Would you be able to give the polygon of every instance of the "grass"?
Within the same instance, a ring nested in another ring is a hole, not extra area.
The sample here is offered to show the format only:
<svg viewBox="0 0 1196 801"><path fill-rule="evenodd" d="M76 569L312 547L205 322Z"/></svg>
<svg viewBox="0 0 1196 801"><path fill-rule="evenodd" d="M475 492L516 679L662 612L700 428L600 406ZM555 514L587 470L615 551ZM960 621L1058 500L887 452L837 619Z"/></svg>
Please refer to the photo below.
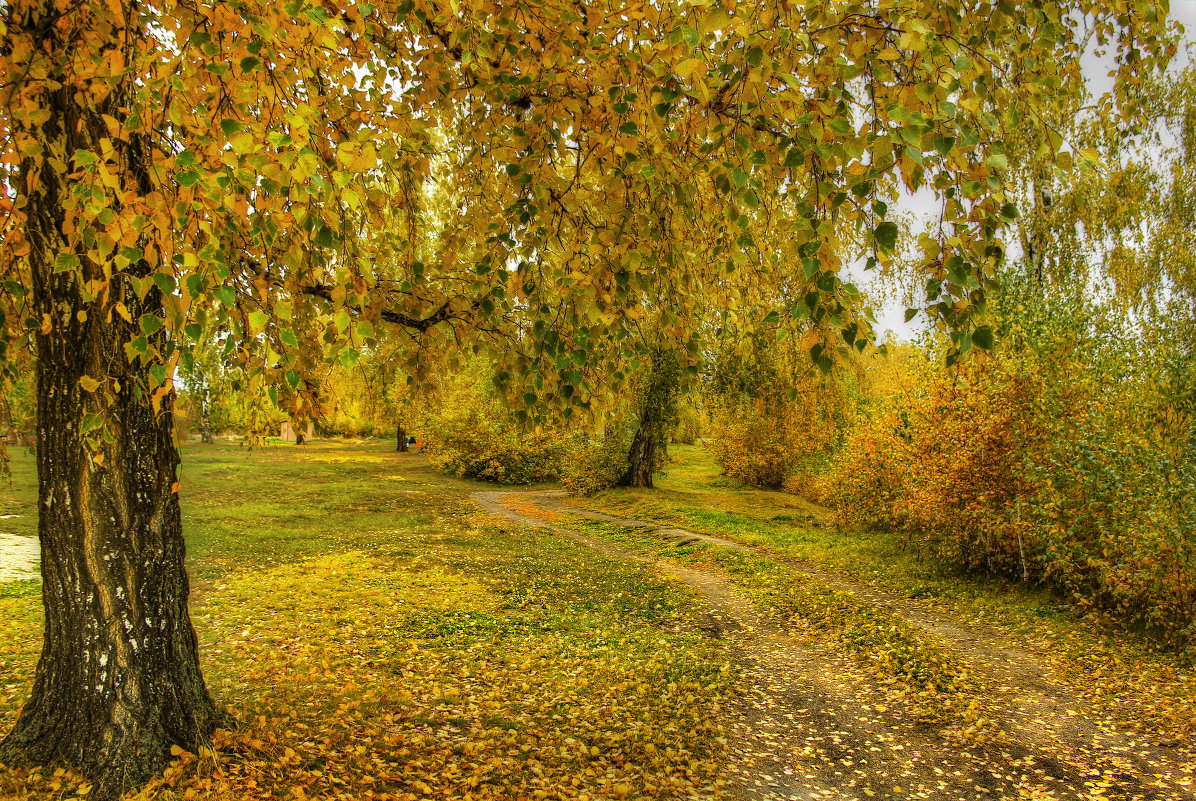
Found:
<svg viewBox="0 0 1196 801"><path fill-rule="evenodd" d="M946 642L911 624L898 615L866 603L850 593L838 590L765 556L699 541L664 542L651 530L564 514L557 514L555 522L617 542L626 549L721 574L756 605L774 616L789 628L831 640L858 657L878 683L885 685L909 702L911 712L923 721L947 724L944 734L955 740L978 744L999 736L995 720L987 714L984 683L967 668ZM508 505L520 509L518 501Z"/></svg>
<svg viewBox="0 0 1196 801"><path fill-rule="evenodd" d="M838 570L858 581L908 598L921 598L949 609L956 617L996 627L1016 641L1039 652L1085 696L1102 700L1127 722L1172 743L1188 742L1196 732L1196 677L1186 656L1165 651L1150 639L1069 606L1066 600L1035 588L960 574L923 557L895 532L853 530L839 526L826 510L795 496L743 487L719 475L718 465L701 446L675 446L669 450L674 460L653 490L615 489L578 502L587 507L709 534L760 548L764 551ZM948 649L898 630L876 639L872 611L819 600L825 591L791 573L779 578L763 559L741 568L735 564L741 557L726 549L694 549L697 557L720 565L763 606L795 621L820 620L834 631L873 631L846 645L892 674L915 678L916 682L970 688L970 681L957 681L958 662ZM616 535L643 548L659 548L660 543L644 531L624 531ZM923 664L942 664L943 676L924 673ZM828 607L839 609L828 621L821 610ZM1128 696L1139 700L1133 706L1119 702Z"/></svg>
<svg viewBox="0 0 1196 801"><path fill-rule="evenodd" d="M647 798L708 792L719 783L725 737L718 721L737 681L724 648L689 624L698 608L690 592L634 564L611 560L562 537L485 518L467 496L477 485L439 475L416 454L396 454L386 446L320 443L243 451L234 446L188 446L184 452L184 525L196 595L191 604L209 688L242 724L194 753L179 750L168 774L135 795L142 799L231 798ZM0 587L0 730L11 726L30 684L40 642L40 601L30 587ZM87 787L73 771L0 770L0 796L20 799L71 798Z"/></svg>

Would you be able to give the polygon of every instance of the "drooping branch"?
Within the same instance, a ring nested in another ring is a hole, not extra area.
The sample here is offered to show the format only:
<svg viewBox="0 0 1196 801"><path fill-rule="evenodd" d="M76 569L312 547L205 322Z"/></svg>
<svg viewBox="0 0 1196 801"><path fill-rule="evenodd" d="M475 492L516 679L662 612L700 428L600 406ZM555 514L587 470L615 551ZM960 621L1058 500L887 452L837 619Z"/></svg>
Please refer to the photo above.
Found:
<svg viewBox="0 0 1196 801"><path fill-rule="evenodd" d="M423 333L437 324L453 320L466 320L468 317L451 309L451 301L445 301L436 311L425 317L412 317L404 313L387 309L381 310L380 317L387 322ZM323 285L315 285L302 288L303 293L313 297L318 297L331 303L336 302L330 287ZM475 302L470 305L470 311L476 309L479 304Z"/></svg>

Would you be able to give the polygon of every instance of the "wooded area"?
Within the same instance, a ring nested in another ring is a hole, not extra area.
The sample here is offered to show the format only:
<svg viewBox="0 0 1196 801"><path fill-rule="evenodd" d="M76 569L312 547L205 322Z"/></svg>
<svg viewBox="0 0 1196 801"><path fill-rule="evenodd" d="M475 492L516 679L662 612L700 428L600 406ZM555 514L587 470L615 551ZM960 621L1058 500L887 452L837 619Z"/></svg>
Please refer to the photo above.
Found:
<svg viewBox="0 0 1196 801"><path fill-rule="evenodd" d="M579 497L621 486L651 488L677 444L702 443L735 485L785 491L833 509L837 526L881 530L941 568L1045 589L1078 611L1112 616L1180 659L1192 659L1196 626L1193 205L1188 198L1196 156L1196 72L1172 61L1184 39L1160 1L745 3L400 2L74 3L8 0L0 18L0 312L4 413L11 436L34 447L45 635L30 698L0 744L0 762L20 766L73 765L105 799L140 787L233 721L206 687L189 610L180 447L192 429L205 444L231 433L258 450L285 425L323 436L383 436L404 452L410 434L435 466L458 477L519 484L556 481ZM878 336L874 307L899 297L923 329L914 342ZM909 212L913 198L934 198L933 220ZM1113 67L1101 84L1086 75L1098 61Z"/></svg>

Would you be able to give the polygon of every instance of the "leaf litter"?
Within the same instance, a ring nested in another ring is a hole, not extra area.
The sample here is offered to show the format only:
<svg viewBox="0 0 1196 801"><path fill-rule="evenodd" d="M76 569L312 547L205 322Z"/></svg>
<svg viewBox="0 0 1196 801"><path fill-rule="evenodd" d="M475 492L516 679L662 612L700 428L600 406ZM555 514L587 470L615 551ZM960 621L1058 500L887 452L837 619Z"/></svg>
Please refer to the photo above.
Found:
<svg viewBox="0 0 1196 801"><path fill-rule="evenodd" d="M834 575L829 586L817 572L734 542L564 505L553 492L518 497L518 510L536 501L552 514L553 529L591 543L595 532L629 548L628 558L656 560L659 568L679 576L702 592L721 631L735 644L745 677L745 701L738 710L730 757L733 768L729 797L756 798L1082 798L1157 799L1191 798L1194 763L1189 749L1163 749L1078 696L1042 662L993 631L956 621ZM528 524L545 525L542 513Z"/></svg>

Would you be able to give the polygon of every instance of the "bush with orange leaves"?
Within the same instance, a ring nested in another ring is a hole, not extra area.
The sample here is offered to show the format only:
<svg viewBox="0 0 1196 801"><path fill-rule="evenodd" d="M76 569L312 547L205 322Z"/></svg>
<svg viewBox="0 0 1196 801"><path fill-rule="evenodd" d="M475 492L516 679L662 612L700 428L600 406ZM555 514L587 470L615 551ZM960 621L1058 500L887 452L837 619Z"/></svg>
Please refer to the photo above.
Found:
<svg viewBox="0 0 1196 801"><path fill-rule="evenodd" d="M982 355L950 370L938 367L936 358L908 361L904 387L872 403L846 438L823 485L828 500L846 521L902 532L907 542L959 567L1056 587L1082 606L1107 610L1153 629L1181 647L1196 645L1196 452L1164 439L1154 421L1151 391L1140 367L1145 361L1134 338L1122 336L1101 308L1075 294L1025 300L1026 287L1015 284L1004 302L1003 348L994 355Z"/></svg>

